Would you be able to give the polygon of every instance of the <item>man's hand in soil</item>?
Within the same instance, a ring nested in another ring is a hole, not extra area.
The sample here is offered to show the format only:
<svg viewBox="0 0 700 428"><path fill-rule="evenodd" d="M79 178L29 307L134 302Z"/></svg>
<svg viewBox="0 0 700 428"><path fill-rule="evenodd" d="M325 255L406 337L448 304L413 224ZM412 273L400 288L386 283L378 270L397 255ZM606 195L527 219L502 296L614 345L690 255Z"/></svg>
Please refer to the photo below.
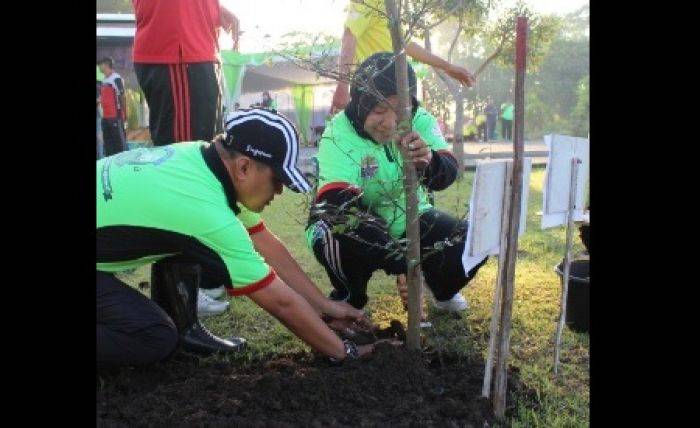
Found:
<svg viewBox="0 0 700 428"><path fill-rule="evenodd" d="M353 325L362 323L366 321L365 315L364 311L355 308L346 302L336 301L328 299L322 310L324 318L325 319L331 320L327 322L330 327L335 329L334 326L338 326L338 329L349 328Z"/></svg>
<svg viewBox="0 0 700 428"><path fill-rule="evenodd" d="M423 169L429 165L432 159L432 152L431 150L417 132L413 131L405 135L401 140L401 145L409 150L409 156L410 158L418 169Z"/></svg>
<svg viewBox="0 0 700 428"><path fill-rule="evenodd" d="M324 310L323 318L327 325L333 330L345 333L349 330L352 333L359 331L370 331L372 328L372 323L367 319L367 315L363 311L354 308L349 304L345 302L338 302L330 300L336 308L334 314L327 310Z"/></svg>
<svg viewBox="0 0 700 428"><path fill-rule="evenodd" d="M373 353L375 349L374 344L369 344L367 345L359 345L358 348L359 358L364 358L368 357Z"/></svg>
<svg viewBox="0 0 700 428"><path fill-rule="evenodd" d="M364 311L355 308L346 302L332 300L328 299L322 309L323 314L332 318L345 319L345 318L357 321L365 317Z"/></svg>

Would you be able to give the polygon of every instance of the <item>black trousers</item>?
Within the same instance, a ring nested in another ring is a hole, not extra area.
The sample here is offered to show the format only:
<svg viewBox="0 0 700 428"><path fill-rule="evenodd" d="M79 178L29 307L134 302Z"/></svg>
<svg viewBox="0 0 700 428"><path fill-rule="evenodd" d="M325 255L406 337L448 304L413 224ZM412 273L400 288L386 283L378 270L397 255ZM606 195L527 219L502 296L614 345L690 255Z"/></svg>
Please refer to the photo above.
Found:
<svg viewBox="0 0 700 428"><path fill-rule="evenodd" d="M138 81L145 95L149 108L149 129L154 146L161 146L178 142L199 140L211 141L217 129L217 121L221 121L221 96L219 89L216 64L211 62L203 63L177 64L134 64Z"/></svg>
<svg viewBox="0 0 700 428"><path fill-rule="evenodd" d="M477 139L482 141L486 141L488 140L486 123L485 122L482 124L477 126Z"/></svg>
<svg viewBox="0 0 700 428"><path fill-rule="evenodd" d="M124 123L121 118L111 119L105 119L103 118L101 122L102 128L104 151L104 156L110 156L121 152L127 150L126 141L126 136L124 128Z"/></svg>
<svg viewBox="0 0 700 428"><path fill-rule="evenodd" d="M493 116L487 116L487 138L489 141L495 139L495 134L497 123L497 117Z"/></svg>
<svg viewBox="0 0 700 428"><path fill-rule="evenodd" d="M218 132L222 132L223 126L221 95L219 89L217 64L210 62L175 64L134 64L136 75L149 107L149 129L154 146L161 146L184 141L211 141ZM222 285L206 275L202 275L201 289L217 288Z"/></svg>
<svg viewBox="0 0 700 428"><path fill-rule="evenodd" d="M502 127L502 136L505 140L510 141L512 141L512 129L513 121L511 120L501 119Z"/></svg>
<svg viewBox="0 0 700 428"><path fill-rule="evenodd" d="M424 258L422 268L426 284L437 300L442 301L450 299L472 279L480 267L485 263L486 259L467 273L464 272L461 260L466 238L468 224L436 209L431 209L420 216L421 253ZM396 265L389 258L377 256L377 248L370 248L370 244L361 242L354 238L341 234L332 234L328 228L327 233L318 235L322 237L314 242L313 251L317 261L324 266L334 288L330 295L332 299L346 301L358 309L364 307L368 299L366 291L368 281L376 270L382 269L388 274L395 274ZM435 248L434 244L447 239L455 243L429 255L427 254Z"/></svg>
<svg viewBox="0 0 700 428"><path fill-rule="evenodd" d="M178 332L172 320L158 305L136 290L119 280L114 275L97 271L96 295L97 307L96 315L97 321L96 335L97 339L97 367L107 367L125 365L144 365L162 360L172 353L178 342Z"/></svg>

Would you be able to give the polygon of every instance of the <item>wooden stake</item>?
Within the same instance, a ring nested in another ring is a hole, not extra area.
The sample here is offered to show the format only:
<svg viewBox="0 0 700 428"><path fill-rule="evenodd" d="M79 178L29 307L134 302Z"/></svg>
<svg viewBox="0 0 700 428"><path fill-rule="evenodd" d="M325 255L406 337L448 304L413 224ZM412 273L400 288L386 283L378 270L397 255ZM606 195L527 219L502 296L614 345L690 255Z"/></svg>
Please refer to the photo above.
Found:
<svg viewBox="0 0 700 428"><path fill-rule="evenodd" d="M574 157L571 161L571 165L570 190L567 217L566 244L566 249L564 263L563 281L560 306L561 310L556 333L555 345L554 368L554 374L557 375L559 363L561 338L565 322L570 271L572 244L572 238L574 226L573 216L575 207L577 188L578 167L581 162L578 158Z"/></svg>
<svg viewBox="0 0 700 428"><path fill-rule="evenodd" d="M501 299L505 285L505 277L501 275L506 257L506 233L508 226L508 215L511 191L512 171L512 162L506 162L506 173L503 197L503 205L501 231L498 261L498 275L494 290L494 299L490 327L490 333L484 379L482 389L482 396L486 398L490 397L495 349L498 337L501 331L499 327L499 323L501 311Z"/></svg>
<svg viewBox="0 0 700 428"><path fill-rule="evenodd" d="M415 167L409 156L408 150L399 145L403 160L403 175L404 189L406 196L406 237L409 243L406 256L407 262L408 314L407 339L406 343L408 348L414 350L420 350L420 340L421 268L419 263L420 259L420 230L418 218L418 200L417 193L418 181ZM385 6L388 17L390 31L395 58L395 65L399 103L398 104L398 137L402 137L411 131L412 106L409 96L407 61L403 39L401 33L398 9L394 0L385 0Z"/></svg>
<svg viewBox="0 0 700 428"><path fill-rule="evenodd" d="M505 415L507 382L507 361L509 353L512 308L514 289L515 264L517 259L518 233L520 220L523 174L524 128L524 92L528 21L526 17L518 17L516 27L516 57L515 96L514 153L512 187L508 218L507 242L506 259L503 265L503 269L499 274L505 276L505 286L503 291L499 338L494 393L494 413L499 420L503 419Z"/></svg>

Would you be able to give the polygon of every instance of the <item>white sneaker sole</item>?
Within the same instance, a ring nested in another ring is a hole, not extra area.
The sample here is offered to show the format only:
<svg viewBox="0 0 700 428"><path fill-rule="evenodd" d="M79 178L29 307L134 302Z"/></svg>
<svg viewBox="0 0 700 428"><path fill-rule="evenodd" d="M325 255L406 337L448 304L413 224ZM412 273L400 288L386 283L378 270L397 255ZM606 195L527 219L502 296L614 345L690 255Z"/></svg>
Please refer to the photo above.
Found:
<svg viewBox="0 0 700 428"><path fill-rule="evenodd" d="M215 300L218 299L224 295L225 291L222 289L212 289L210 290L202 290L201 289L202 293Z"/></svg>
<svg viewBox="0 0 700 428"><path fill-rule="evenodd" d="M198 316L204 316L217 315L223 313L227 311L228 307L226 307L220 310L213 310L209 309L205 310L199 310L198 308L197 314L198 312Z"/></svg>
<svg viewBox="0 0 700 428"><path fill-rule="evenodd" d="M433 303L433 307L441 311L452 312L463 312L469 309L469 305L466 299L463 303L461 302L452 303L452 301L441 302L435 301Z"/></svg>

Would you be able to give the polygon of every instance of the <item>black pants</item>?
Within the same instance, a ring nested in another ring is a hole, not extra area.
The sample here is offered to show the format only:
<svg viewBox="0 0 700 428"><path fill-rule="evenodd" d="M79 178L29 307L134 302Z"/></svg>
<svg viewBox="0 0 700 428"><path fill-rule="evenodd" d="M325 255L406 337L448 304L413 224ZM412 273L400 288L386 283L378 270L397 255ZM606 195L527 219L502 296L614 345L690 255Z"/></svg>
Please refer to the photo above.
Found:
<svg viewBox="0 0 700 428"><path fill-rule="evenodd" d="M435 209L431 209L420 216L421 253L424 258L422 268L426 284L438 301L449 300L471 280L481 266L485 263L486 259L465 275L461 259L466 239L467 223ZM346 301L358 309L364 307L368 299L366 292L368 282L375 270L382 269L389 274L395 274L396 264L385 257L377 257L377 248L369 248L368 244L359 242L354 238L339 234L332 234L328 228L328 233L319 233L320 238L314 242L313 251L317 260L324 266L334 288L330 295L332 299ZM434 248L434 244L446 239L458 242L428 256L429 252Z"/></svg>
<svg viewBox="0 0 700 428"><path fill-rule="evenodd" d="M217 128L217 121L221 119L221 100L215 63L207 62L205 63L175 64L134 64L138 81L145 95L149 108L149 129L154 145L161 146L178 142L199 140L212 141Z"/></svg>
<svg viewBox="0 0 700 428"><path fill-rule="evenodd" d="M184 141L211 141L217 132L222 132L223 126L221 95L219 89L216 63L210 62L202 63L176 64L134 64L136 75L149 107L149 129L154 146L161 146ZM217 288L222 285L204 274L200 288L205 289Z"/></svg>
<svg viewBox="0 0 700 428"><path fill-rule="evenodd" d="M105 119L103 118L101 122L102 128L104 151L104 156L110 156L121 152L127 150L126 141L126 137L124 127L124 123L121 118L113 119Z"/></svg>
<svg viewBox="0 0 700 428"><path fill-rule="evenodd" d="M96 315L97 321L96 335L97 339L97 366L104 367L126 365L142 365L157 362L170 355L178 343L178 332L172 320L158 305L136 290L119 280L113 275L97 271L96 295L97 307Z"/></svg>
<svg viewBox="0 0 700 428"><path fill-rule="evenodd" d="M487 116L487 137L489 141L490 141L495 139L495 134L497 122L497 117L493 116Z"/></svg>
<svg viewBox="0 0 700 428"><path fill-rule="evenodd" d="M501 119L502 127L502 136L504 139L508 141L512 141L512 125L513 121L511 120Z"/></svg>
<svg viewBox="0 0 700 428"><path fill-rule="evenodd" d="M487 127L485 122L477 126L477 140L486 141L488 141L487 131Z"/></svg>

